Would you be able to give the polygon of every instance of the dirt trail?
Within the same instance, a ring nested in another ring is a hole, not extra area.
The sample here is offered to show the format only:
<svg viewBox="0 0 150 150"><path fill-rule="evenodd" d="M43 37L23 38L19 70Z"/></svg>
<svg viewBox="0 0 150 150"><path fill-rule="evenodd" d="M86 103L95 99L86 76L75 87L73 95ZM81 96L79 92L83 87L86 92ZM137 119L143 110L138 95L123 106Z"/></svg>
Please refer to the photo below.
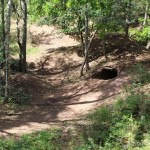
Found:
<svg viewBox="0 0 150 150"><path fill-rule="evenodd" d="M9 135L18 135L48 128L50 127L63 126L67 120L70 122L78 121L82 120L82 116L87 113L99 106L103 104L109 104L113 102L115 97L122 92L122 89L125 84L129 82L129 78L126 72L123 71L115 78L108 80L90 79L92 78L79 80L78 77L79 71L78 71L81 66L82 58L78 57L76 53L64 50L63 48L59 49L60 47L64 47L77 46L79 43L67 35L60 33L58 28L51 26L47 26L39 27L32 25L29 29L29 33L31 37L30 42L39 49L39 52L27 57L28 63L34 63L35 67L34 69L30 69L29 73L25 75L19 74L13 76L13 82L24 90L32 97L30 101L31 106L28 107L20 111L9 114L5 113L1 115L0 124L0 132L2 136ZM56 49L56 51L51 52L51 48Z"/></svg>

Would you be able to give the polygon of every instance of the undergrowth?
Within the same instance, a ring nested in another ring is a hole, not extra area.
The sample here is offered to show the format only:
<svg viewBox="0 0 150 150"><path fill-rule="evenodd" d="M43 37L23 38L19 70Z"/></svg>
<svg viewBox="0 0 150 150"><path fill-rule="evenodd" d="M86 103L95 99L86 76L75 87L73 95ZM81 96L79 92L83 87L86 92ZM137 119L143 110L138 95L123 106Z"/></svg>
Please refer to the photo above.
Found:
<svg viewBox="0 0 150 150"><path fill-rule="evenodd" d="M87 125L83 133L85 141L82 147L84 149L101 150L119 150L123 149L132 150L146 150L150 149L150 142L149 144L150 138L150 97L149 92L143 90L143 86L150 83L150 74L142 64L136 64L130 69L130 73L132 76L132 84L125 86L125 93L123 97L118 99L112 106L105 106L101 107L94 112L88 115L88 119L91 123L91 125Z"/></svg>
<svg viewBox="0 0 150 150"><path fill-rule="evenodd" d="M150 83L149 74L141 64L138 64L132 67L131 72L134 76L133 83L125 87L125 91L122 97L118 98L114 104L108 106L104 106L99 108L95 111L87 115L87 123L83 125L76 125L75 129L68 132L63 135L63 131L49 130L31 134L24 135L18 139L0 139L0 149L7 150L26 150L24 149L33 150L149 150L150 148L150 96L148 92L143 90L143 86Z"/></svg>
<svg viewBox="0 0 150 150"><path fill-rule="evenodd" d="M140 63L137 63L137 64L131 67L129 71L130 75L131 73L132 79L132 83L136 83L145 84L150 83L150 74L146 68L145 66Z"/></svg>
<svg viewBox="0 0 150 150"><path fill-rule="evenodd" d="M139 30L132 29L130 32L130 36L134 39L140 44L142 44L146 45L148 40L150 39L150 27L148 26L144 27L143 29Z"/></svg>
<svg viewBox="0 0 150 150"><path fill-rule="evenodd" d="M55 130L44 130L46 131L42 131L31 134L24 135L19 138L19 139L14 138L4 139L6 140L0 139L0 149L3 150L55 150L53 149L57 150L59 147L59 144L55 145L55 140L58 139L59 133L59 131ZM56 148L57 146L57 149Z"/></svg>
<svg viewBox="0 0 150 150"><path fill-rule="evenodd" d="M149 111L150 104L150 96L145 94L144 93L130 87L130 91L126 93L126 97L123 99L118 99L117 102L110 107L106 106L101 108L97 110L93 113L89 115L89 118L91 122L92 120L92 125L88 127L87 131L87 136L91 138L92 138L96 146L92 148L94 149L95 148L99 150L100 149L108 150L111 149L117 150L124 149L142 149L150 147L150 143L148 142L150 138L150 109Z"/></svg>

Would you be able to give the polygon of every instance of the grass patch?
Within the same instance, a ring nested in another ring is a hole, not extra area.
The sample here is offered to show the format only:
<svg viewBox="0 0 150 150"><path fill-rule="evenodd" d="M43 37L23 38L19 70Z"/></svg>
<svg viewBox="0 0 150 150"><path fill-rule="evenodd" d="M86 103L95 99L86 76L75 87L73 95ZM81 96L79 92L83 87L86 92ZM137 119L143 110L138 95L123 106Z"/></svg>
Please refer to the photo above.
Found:
<svg viewBox="0 0 150 150"><path fill-rule="evenodd" d="M24 135L22 136L18 139L12 138L4 139L0 139L0 149L3 150L55 150L60 149L60 145L55 143L57 141L55 141L60 135L59 131L57 130L44 130L46 131L41 131L36 133Z"/></svg>
<svg viewBox="0 0 150 150"><path fill-rule="evenodd" d="M140 44L145 45L147 44L147 42L150 38L150 27L148 26L144 27L143 29L139 30L132 28L130 28L130 32L129 30L130 33L130 36Z"/></svg>
<svg viewBox="0 0 150 150"><path fill-rule="evenodd" d="M10 107L15 109L16 108L24 107L25 106L29 105L29 104L31 97L23 92L23 90L19 89L15 90L17 89L13 90L12 90L8 99L8 103Z"/></svg>
<svg viewBox="0 0 150 150"><path fill-rule="evenodd" d="M19 55L19 49L18 44L12 44L14 43L10 44L10 55L16 56L14 55Z"/></svg>
<svg viewBox="0 0 150 150"><path fill-rule="evenodd" d="M130 68L129 72L132 76L132 82L137 83L145 84L150 83L150 74L146 68L145 66L140 63L137 64L131 67L131 70Z"/></svg>
<svg viewBox="0 0 150 150"><path fill-rule="evenodd" d="M129 71L132 76L132 84L125 87L125 93L124 98L120 98L111 106L105 106L98 109L87 116L88 120L92 123L89 125L87 125L82 133L84 136L85 141L84 146L87 145L93 150L119 150L123 149L132 150L146 150L150 149L150 108L150 95L146 94L143 90L143 85L150 83L150 74L142 64L136 64ZM87 149L89 148L84 148Z"/></svg>
<svg viewBox="0 0 150 150"><path fill-rule="evenodd" d="M108 106L104 106L99 108L95 111L87 115L87 119L88 123L83 125L79 125L77 124L75 130L68 130L64 135L64 132L59 130L50 130L42 131L31 134L21 136L19 139L12 138L6 139L0 139L0 149L7 150L60 150L123 150L121 149L130 150L146 150L150 149L150 108L150 95L146 94L143 90L143 85L149 83L148 73L144 67L140 64L136 64L131 70L131 73L133 73L133 78L135 75L135 79L131 85L126 86L125 90L125 94L122 98L118 98L114 104ZM24 103L25 97L20 97ZM17 98L21 94L17 94Z"/></svg>
<svg viewBox="0 0 150 150"><path fill-rule="evenodd" d="M95 146L94 145L93 150L94 148L99 149L96 147L101 147L101 149L107 150L112 149L116 150L125 149L143 149L149 147L150 147L149 141L150 137L150 114L149 110L150 104L150 96L146 95L141 92L137 91L137 89L132 89L131 91L127 93L126 97L122 100L122 99L117 100L117 102L111 107L106 106L99 109L92 113L88 116L89 120L93 123L87 129L86 137L93 139Z"/></svg>
<svg viewBox="0 0 150 150"><path fill-rule="evenodd" d="M34 54L39 53L39 49L32 47L28 48L27 49L27 55L31 55Z"/></svg>
<svg viewBox="0 0 150 150"><path fill-rule="evenodd" d="M133 91L134 89L126 93L126 97L123 99L119 99L111 106L104 106L89 114L87 117L90 123L82 126L76 126L76 130L68 130L64 135L64 132L59 130L47 130L21 136L19 139L12 138L6 139L0 139L0 149L7 150L26 150L24 149L33 150L119 150L123 149L130 150L148 150L150 146L150 110L149 112L150 104L150 96L137 91L136 87L134 93Z"/></svg>
<svg viewBox="0 0 150 150"><path fill-rule="evenodd" d="M17 55L19 55L19 52L20 50L17 44L11 44L10 47L10 54L14 56ZM39 53L39 49L32 47L27 48L27 52L26 50L27 55L30 55L34 54Z"/></svg>

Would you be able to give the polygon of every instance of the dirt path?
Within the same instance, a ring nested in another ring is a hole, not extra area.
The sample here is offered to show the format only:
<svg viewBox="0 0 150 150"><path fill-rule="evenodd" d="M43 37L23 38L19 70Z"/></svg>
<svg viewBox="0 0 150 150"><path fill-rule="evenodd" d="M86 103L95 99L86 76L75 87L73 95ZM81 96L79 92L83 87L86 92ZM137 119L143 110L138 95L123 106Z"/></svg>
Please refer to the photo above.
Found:
<svg viewBox="0 0 150 150"><path fill-rule="evenodd" d="M67 121L71 122L77 121L81 121L83 115L89 112L99 106L103 104L109 104L113 102L116 96L121 93L124 85L129 82L129 78L126 72L122 71L117 77L109 80L102 80L89 78L87 79L79 79L79 69L81 66L82 58L78 57L76 53L67 50L62 47L68 47L77 46L79 43L73 39L68 36L58 32L59 30L54 27L42 26L44 27L31 26L29 31L31 38L30 40L33 46L37 46L39 52L29 56L27 59L29 64L34 64L35 68L29 69L29 73L25 75L19 74L12 76L14 84L20 87L24 90L31 96L30 103L31 105L21 111L17 111L13 113L5 113L1 115L0 124L0 132L2 136L9 135L18 135L44 129L51 127L56 127L65 126Z"/></svg>

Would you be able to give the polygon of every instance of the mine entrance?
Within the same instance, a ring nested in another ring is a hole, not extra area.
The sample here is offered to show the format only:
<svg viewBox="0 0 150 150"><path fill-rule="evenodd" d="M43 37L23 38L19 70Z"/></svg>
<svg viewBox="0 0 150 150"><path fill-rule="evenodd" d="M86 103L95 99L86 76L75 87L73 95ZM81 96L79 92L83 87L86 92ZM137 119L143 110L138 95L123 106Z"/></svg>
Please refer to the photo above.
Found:
<svg viewBox="0 0 150 150"><path fill-rule="evenodd" d="M102 68L100 71L95 72L92 76L92 78L97 79L107 80L117 77L118 73L117 69L115 68L107 67Z"/></svg>

